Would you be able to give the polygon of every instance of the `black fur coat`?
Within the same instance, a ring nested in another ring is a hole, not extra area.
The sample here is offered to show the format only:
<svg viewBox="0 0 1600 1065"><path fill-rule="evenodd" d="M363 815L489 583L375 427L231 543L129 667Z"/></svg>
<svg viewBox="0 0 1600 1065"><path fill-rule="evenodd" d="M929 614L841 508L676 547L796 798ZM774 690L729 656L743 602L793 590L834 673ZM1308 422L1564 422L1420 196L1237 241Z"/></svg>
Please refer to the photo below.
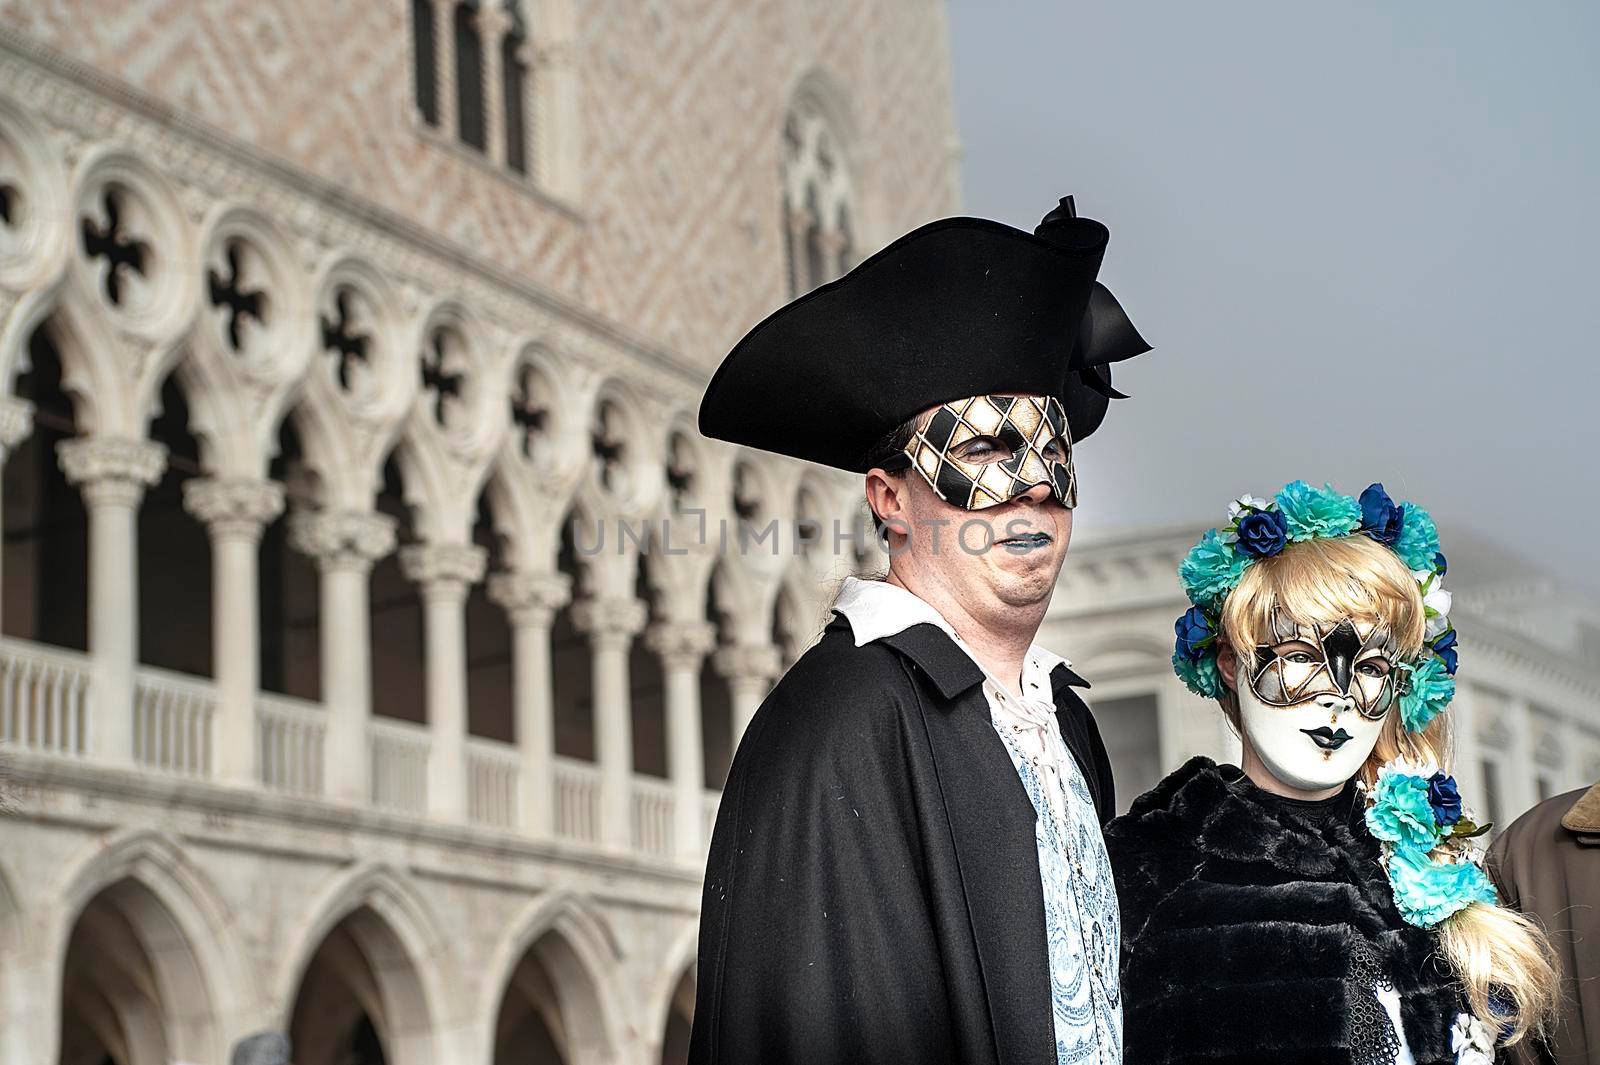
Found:
<svg viewBox="0 0 1600 1065"><path fill-rule="evenodd" d="M1121 902L1125 1065L1251 1064L1346 1065L1352 1061L1348 1016L1357 1005L1348 980L1356 938L1366 939L1400 995L1405 1037L1418 1065L1454 1063L1449 1030L1466 1003L1432 932L1405 924L1396 910L1375 842L1362 821L1362 804L1351 794L1348 808L1319 826L1262 797L1237 768L1196 757L1133 803L1129 813L1111 822L1105 833Z"/></svg>

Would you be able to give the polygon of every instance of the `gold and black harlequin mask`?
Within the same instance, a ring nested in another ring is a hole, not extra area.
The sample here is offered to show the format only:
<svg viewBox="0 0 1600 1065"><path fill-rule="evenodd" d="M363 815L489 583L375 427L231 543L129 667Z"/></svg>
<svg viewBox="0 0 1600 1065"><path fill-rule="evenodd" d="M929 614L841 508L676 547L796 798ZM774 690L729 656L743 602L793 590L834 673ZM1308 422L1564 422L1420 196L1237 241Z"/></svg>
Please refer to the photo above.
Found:
<svg viewBox="0 0 1600 1065"><path fill-rule="evenodd" d="M1008 502L1040 483L1049 485L1055 498L1069 509L1076 506L1077 491L1068 418L1061 402L1055 397L988 395L955 400L940 405L904 451L912 465L943 501L974 512Z"/></svg>
<svg viewBox="0 0 1600 1065"><path fill-rule="evenodd" d="M1373 622L1345 620L1329 625L1299 623L1274 609L1271 619L1273 644L1256 648L1254 667L1248 679L1251 690L1265 706L1279 708L1298 705L1320 695L1347 696L1360 714L1371 721L1381 719L1404 691L1405 672L1401 667L1395 638L1383 627Z"/></svg>

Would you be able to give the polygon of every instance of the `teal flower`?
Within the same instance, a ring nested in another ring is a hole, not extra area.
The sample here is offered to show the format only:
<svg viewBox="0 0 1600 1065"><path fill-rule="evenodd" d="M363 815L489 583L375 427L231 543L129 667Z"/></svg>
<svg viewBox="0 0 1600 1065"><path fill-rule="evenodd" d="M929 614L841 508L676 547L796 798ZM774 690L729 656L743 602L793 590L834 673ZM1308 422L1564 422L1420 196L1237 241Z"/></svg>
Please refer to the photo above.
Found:
<svg viewBox="0 0 1600 1065"><path fill-rule="evenodd" d="M1413 503L1406 503L1401 506L1403 517L1403 525L1393 548L1411 570L1432 570L1440 548L1437 529L1429 513L1423 508Z"/></svg>
<svg viewBox="0 0 1600 1065"><path fill-rule="evenodd" d="M1216 530L1208 530L1180 564L1179 576L1191 601L1216 616L1225 598L1237 585L1243 573L1252 560L1223 539Z"/></svg>
<svg viewBox="0 0 1600 1065"><path fill-rule="evenodd" d="M1343 536L1354 532L1362 526L1362 508L1356 500L1336 491L1330 484L1319 489L1302 480L1296 480L1283 488L1276 496L1278 507L1287 519L1290 541L1296 541Z"/></svg>
<svg viewBox="0 0 1600 1065"><path fill-rule="evenodd" d="M1488 877L1477 864L1470 862L1451 863L1434 861L1424 851L1397 845L1389 855L1387 871L1396 905L1403 919L1416 927L1431 928L1474 902L1497 903L1497 895Z"/></svg>
<svg viewBox="0 0 1600 1065"><path fill-rule="evenodd" d="M1426 853L1439 843L1440 832L1430 799L1428 778L1387 769L1380 774L1373 791L1372 803L1366 811L1365 820L1374 837L1395 844L1397 848L1412 847Z"/></svg>
<svg viewBox="0 0 1600 1065"><path fill-rule="evenodd" d="M1172 659L1174 671L1187 687L1196 694L1208 699L1219 699L1225 690L1217 665L1215 653L1208 650L1192 661L1176 650Z"/></svg>
<svg viewBox="0 0 1600 1065"><path fill-rule="evenodd" d="M1409 732L1421 732L1439 714L1447 708L1455 693L1455 679L1449 674L1445 661L1436 655L1411 670L1407 692L1400 697L1400 712L1402 724Z"/></svg>

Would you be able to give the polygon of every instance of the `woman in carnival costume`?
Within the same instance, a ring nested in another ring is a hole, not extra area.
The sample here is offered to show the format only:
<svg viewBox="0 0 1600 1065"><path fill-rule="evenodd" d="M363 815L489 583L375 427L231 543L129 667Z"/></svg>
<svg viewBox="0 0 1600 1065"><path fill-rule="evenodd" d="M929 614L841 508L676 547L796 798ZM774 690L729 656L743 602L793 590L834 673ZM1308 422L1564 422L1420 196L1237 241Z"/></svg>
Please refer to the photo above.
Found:
<svg viewBox="0 0 1600 1065"><path fill-rule="evenodd" d="M1457 652L1436 529L1425 509L1395 502L1375 483L1357 499L1296 481L1269 500L1246 497L1232 505L1228 527L1207 532L1179 566L1192 607L1177 623L1176 672L1195 693L1217 700L1242 741L1242 769L1195 757L1139 799L1106 830L1122 911L1126 1065L1275 1063L1361 1065L1487 1065L1502 1047L1535 1035L1548 1021L1557 987L1552 952L1536 925L1499 905L1479 862L1483 827L1472 823L1446 765Z"/></svg>

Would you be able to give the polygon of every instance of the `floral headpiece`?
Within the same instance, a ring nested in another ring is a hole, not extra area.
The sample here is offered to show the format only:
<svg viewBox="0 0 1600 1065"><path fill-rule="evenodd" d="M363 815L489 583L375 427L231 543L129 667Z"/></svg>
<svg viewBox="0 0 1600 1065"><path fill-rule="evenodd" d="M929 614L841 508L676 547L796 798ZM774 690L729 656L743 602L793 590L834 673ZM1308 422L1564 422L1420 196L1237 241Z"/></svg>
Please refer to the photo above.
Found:
<svg viewBox="0 0 1600 1065"><path fill-rule="evenodd" d="M1363 533L1393 550L1417 579L1426 612L1425 648L1419 661L1402 666L1400 716L1406 730L1419 733L1448 706L1454 694L1457 663L1456 633L1448 618L1452 597L1441 585L1448 564L1440 549L1436 526L1427 511L1413 503L1396 504L1379 483L1372 484L1356 499L1337 492L1330 484L1318 489L1303 481L1293 481L1269 500L1244 495L1229 507L1230 525L1207 531L1180 564L1179 574L1192 606L1176 623L1175 671L1190 689L1205 698L1219 699L1225 691L1217 665L1217 641L1223 604L1255 561L1280 554L1288 543Z"/></svg>

